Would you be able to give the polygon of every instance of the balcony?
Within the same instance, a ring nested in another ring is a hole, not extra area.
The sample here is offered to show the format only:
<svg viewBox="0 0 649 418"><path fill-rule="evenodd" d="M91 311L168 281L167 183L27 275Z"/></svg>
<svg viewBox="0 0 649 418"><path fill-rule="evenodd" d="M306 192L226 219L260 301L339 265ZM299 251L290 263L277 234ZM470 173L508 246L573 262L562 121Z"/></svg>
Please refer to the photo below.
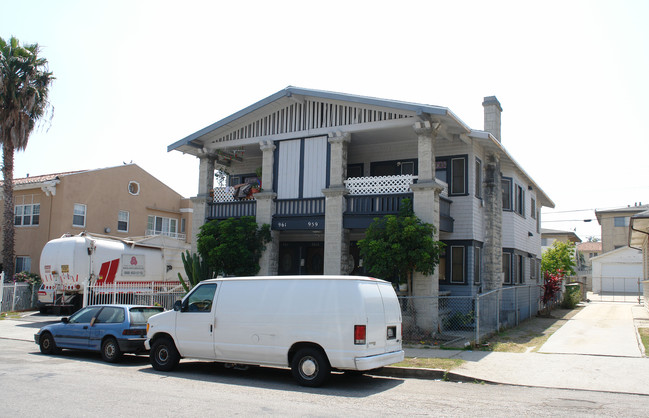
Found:
<svg viewBox="0 0 649 418"><path fill-rule="evenodd" d="M145 235L148 236L166 236L179 240L184 241L186 238L186 234L179 233L166 231L159 231L155 230L147 229Z"/></svg>
<svg viewBox="0 0 649 418"><path fill-rule="evenodd" d="M348 193L346 197L346 208L343 219L343 227L349 229L366 229L374 218L398 213L404 198L413 199L413 194L409 186L417 180L417 176L409 175L383 176L349 178L344 182ZM272 224L272 230L324 230L325 206L325 197L317 198L289 199L277 199ZM214 189L214 199L209 205L208 220L217 219L226 219L231 217L256 216L256 202L252 193L247 199L237 200L234 196L234 188L219 187ZM440 231L453 232L453 219L450 215L452 201L447 197L446 188L440 195Z"/></svg>

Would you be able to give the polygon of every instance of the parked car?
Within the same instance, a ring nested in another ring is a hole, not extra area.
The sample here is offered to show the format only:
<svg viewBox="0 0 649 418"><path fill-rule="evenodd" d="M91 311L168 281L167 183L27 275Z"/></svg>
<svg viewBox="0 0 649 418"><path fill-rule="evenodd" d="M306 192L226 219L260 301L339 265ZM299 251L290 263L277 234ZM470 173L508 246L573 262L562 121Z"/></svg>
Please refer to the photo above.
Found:
<svg viewBox="0 0 649 418"><path fill-rule="evenodd" d="M138 353L147 351L144 346L146 338L146 326L148 318L164 311L163 307L139 305L121 305L110 304L106 305L91 305L80 310L71 316L62 318L60 323L48 325L40 329L34 336L35 343L39 345L42 354L57 354L63 349L87 350L100 352L103 359L108 362L116 362L120 360L123 353Z"/></svg>

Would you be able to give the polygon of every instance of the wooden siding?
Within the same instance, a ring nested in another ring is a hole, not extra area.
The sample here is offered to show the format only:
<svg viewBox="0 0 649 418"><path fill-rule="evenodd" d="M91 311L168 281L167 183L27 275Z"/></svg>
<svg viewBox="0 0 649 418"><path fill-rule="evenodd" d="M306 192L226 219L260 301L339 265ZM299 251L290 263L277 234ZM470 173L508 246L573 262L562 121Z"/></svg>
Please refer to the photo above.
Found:
<svg viewBox="0 0 649 418"><path fill-rule="evenodd" d="M301 139L282 141L278 143L279 148L278 167L278 186L277 195L278 199L293 199L299 197L300 165Z"/></svg>
<svg viewBox="0 0 649 418"><path fill-rule="evenodd" d="M308 138L304 140L304 164L303 187L303 198L319 197L323 196L322 189L326 188L327 148L327 137L318 137L316 138Z"/></svg>
<svg viewBox="0 0 649 418"><path fill-rule="evenodd" d="M338 103L331 101L306 99L302 102L298 102L287 105L217 138L215 142L220 143L230 141L312 130L316 129L409 118L414 118L413 114L401 111L390 111L376 107L356 105L348 103Z"/></svg>

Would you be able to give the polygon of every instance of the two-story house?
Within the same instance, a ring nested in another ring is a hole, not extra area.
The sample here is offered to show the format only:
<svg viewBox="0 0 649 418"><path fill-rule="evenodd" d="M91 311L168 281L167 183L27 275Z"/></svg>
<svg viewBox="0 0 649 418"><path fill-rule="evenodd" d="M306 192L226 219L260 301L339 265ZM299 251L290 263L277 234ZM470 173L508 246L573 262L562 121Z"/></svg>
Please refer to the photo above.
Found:
<svg viewBox="0 0 649 418"><path fill-rule="evenodd" d="M16 272L25 271L39 273L40 254L46 242L66 234L77 234L84 232L108 235L120 238L135 237L167 236L173 238L172 242L180 247L189 246L191 235L186 233L187 226L192 222L192 203L135 164L127 164L108 168L34 176L14 179L14 209Z"/></svg>
<svg viewBox="0 0 649 418"><path fill-rule="evenodd" d="M438 227L437 238L447 245L439 267L432 276L415 275L413 294L436 296L441 289L459 295L467 295L501 287L539 281L541 251L540 210L542 206L555 207L550 199L503 147L500 136L501 105L494 96L484 99L485 130L473 130L447 108L292 87L288 87L170 145L168 149L193 155L200 159L198 196L194 198L193 235L208 220L247 215L255 216L259 224L271 224L272 240L262 257L260 274L358 274L363 267L356 244L373 218L397 212L402 198L411 198L417 217ZM228 172L226 187L214 187L215 168ZM242 182L262 189L257 193L240 193Z"/></svg>
<svg viewBox="0 0 649 418"><path fill-rule="evenodd" d="M629 226L631 217L642 212L649 210L649 205L639 203L625 207L601 210L596 210L595 212L598 222L601 226L601 230L602 252L606 253L622 247L628 246L629 240Z"/></svg>

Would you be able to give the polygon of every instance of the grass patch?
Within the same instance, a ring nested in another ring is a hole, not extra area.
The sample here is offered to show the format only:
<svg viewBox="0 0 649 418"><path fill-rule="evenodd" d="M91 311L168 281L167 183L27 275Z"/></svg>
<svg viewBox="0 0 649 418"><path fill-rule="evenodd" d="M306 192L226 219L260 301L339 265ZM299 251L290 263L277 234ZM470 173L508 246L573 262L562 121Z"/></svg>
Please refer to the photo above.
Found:
<svg viewBox="0 0 649 418"><path fill-rule="evenodd" d="M534 317L524 321L517 327L505 330L493 336L475 349L487 351L522 353L530 351L535 352L547 341L549 337L581 310L579 307L574 309L554 309L550 317Z"/></svg>
<svg viewBox="0 0 649 418"><path fill-rule="evenodd" d="M641 340L645 350L645 356L649 356L649 328L639 328L638 331L641 338Z"/></svg>
<svg viewBox="0 0 649 418"><path fill-rule="evenodd" d="M392 365L398 367L421 368L425 368L441 370L445 370L447 371L460 366L465 363L465 360L459 359L435 358L422 358L416 357L414 358L407 358L402 362L394 364Z"/></svg>
<svg viewBox="0 0 649 418"><path fill-rule="evenodd" d="M0 314L0 320L7 319L9 319L20 318L20 314L16 312L5 312Z"/></svg>

